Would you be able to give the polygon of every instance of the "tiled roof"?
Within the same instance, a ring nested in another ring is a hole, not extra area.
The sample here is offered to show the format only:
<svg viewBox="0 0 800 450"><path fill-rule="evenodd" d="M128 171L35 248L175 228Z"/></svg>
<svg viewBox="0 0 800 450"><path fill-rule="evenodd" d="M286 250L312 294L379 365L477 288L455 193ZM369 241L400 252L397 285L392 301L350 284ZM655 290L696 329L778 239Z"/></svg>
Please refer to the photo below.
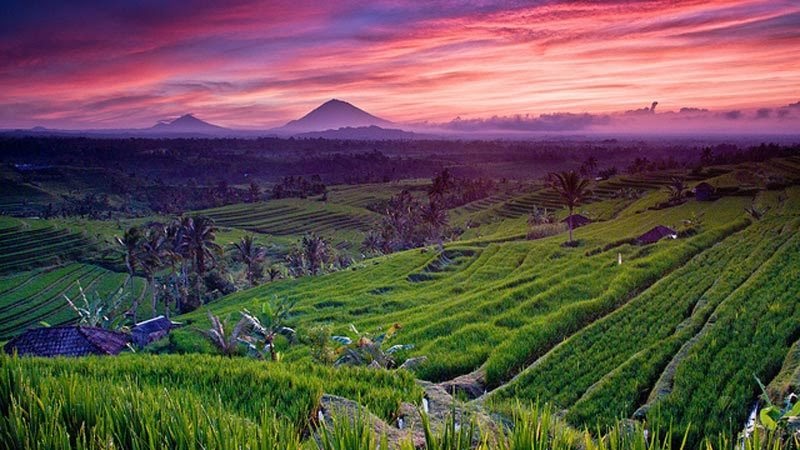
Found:
<svg viewBox="0 0 800 450"><path fill-rule="evenodd" d="M174 326L174 324L168 319L163 316L159 316L143 322L141 322L134 327L131 332L134 343L142 347L167 335Z"/></svg>
<svg viewBox="0 0 800 450"><path fill-rule="evenodd" d="M7 343L4 350L8 353L16 352L20 355L41 356L74 356L97 355L116 355L122 351L130 340L129 336L125 334L93 327L77 326L61 326L57 327L51 327L30 329Z"/></svg>

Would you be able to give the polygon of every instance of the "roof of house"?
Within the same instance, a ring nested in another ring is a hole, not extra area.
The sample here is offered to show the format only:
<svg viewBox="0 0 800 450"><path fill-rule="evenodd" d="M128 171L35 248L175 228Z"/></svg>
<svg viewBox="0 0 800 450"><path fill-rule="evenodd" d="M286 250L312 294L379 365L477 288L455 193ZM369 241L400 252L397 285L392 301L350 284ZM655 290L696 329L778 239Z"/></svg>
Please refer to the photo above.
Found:
<svg viewBox="0 0 800 450"><path fill-rule="evenodd" d="M132 329L132 333L137 333L148 334L160 331L168 331L173 327L173 323L168 319L161 315L139 323Z"/></svg>
<svg viewBox="0 0 800 450"><path fill-rule="evenodd" d="M706 182L702 182L695 186L695 191L701 190L702 191L707 191L712 192L716 189L712 185Z"/></svg>
<svg viewBox="0 0 800 450"><path fill-rule="evenodd" d="M580 214L575 214L568 216L561 221L563 223L568 223L571 221L573 227L578 227L583 226L592 222L592 220Z"/></svg>
<svg viewBox="0 0 800 450"><path fill-rule="evenodd" d="M129 336L125 334L94 327L80 326L60 326L30 329L8 342L4 348L7 353L11 354L15 352L20 355L41 356L74 356L97 355L115 355L121 352L127 345L130 340Z"/></svg>
<svg viewBox="0 0 800 450"><path fill-rule="evenodd" d="M649 244L654 243L660 240L665 237L677 238L677 232L671 228L662 225L658 225L640 236L635 240L640 244Z"/></svg>

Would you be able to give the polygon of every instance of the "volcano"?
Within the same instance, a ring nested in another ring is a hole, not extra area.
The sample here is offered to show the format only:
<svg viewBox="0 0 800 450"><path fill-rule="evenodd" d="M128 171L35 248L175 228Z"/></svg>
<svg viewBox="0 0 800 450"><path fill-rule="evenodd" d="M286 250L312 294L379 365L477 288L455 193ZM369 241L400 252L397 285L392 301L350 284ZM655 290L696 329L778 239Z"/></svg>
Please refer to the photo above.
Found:
<svg viewBox="0 0 800 450"><path fill-rule="evenodd" d="M390 121L377 117L345 101L333 99L324 103L299 119L291 121L275 131L298 133L317 131L335 130L347 127L353 128L374 126L383 127L393 125Z"/></svg>

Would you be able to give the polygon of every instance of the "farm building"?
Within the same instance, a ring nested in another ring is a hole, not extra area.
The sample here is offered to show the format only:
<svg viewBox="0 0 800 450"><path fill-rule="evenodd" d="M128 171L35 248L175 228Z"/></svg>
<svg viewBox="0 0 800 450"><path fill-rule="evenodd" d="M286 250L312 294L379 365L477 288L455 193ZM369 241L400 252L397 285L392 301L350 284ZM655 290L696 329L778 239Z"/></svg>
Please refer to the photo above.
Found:
<svg viewBox="0 0 800 450"><path fill-rule="evenodd" d="M715 188L708 183L704 182L699 184L694 188L694 192L696 200L701 201L710 201L715 199Z"/></svg>
<svg viewBox="0 0 800 450"><path fill-rule="evenodd" d="M131 330L131 337L133 342L138 346L143 347L151 343L161 339L169 334L174 325L170 320L162 315L139 323Z"/></svg>
<svg viewBox="0 0 800 450"><path fill-rule="evenodd" d="M569 216L562 220L562 223L569 225L574 229L588 224L592 222L590 219L580 214L574 214Z"/></svg>
<svg viewBox="0 0 800 450"><path fill-rule="evenodd" d="M117 355L125 348L130 340L129 336L125 334L93 327L79 326L59 326L30 329L8 342L4 348L6 353L23 355L48 357L61 356Z"/></svg>
<svg viewBox="0 0 800 450"><path fill-rule="evenodd" d="M677 239L677 232L670 228L662 225L658 225L637 238L636 239L636 243L639 245L646 245L655 243L664 238Z"/></svg>

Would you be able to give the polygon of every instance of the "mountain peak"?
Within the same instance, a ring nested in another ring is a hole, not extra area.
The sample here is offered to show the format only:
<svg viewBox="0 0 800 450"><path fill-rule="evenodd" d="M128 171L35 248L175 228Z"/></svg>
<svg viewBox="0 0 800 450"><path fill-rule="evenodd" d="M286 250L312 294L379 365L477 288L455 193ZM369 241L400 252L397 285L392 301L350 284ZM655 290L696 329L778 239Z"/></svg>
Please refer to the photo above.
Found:
<svg viewBox="0 0 800 450"><path fill-rule="evenodd" d="M350 103L339 99L333 98L323 103L320 107L331 106L335 106L337 105L355 107Z"/></svg>
<svg viewBox="0 0 800 450"><path fill-rule="evenodd" d="M225 128L203 121L190 113L189 114L185 114L171 121L161 121L151 128L153 130L165 132L192 133L212 132L222 130Z"/></svg>
<svg viewBox="0 0 800 450"><path fill-rule="evenodd" d="M335 130L340 128L351 127L386 126L393 124L388 121L370 114L348 102L335 98L327 101L299 119L291 121L281 128L288 131L297 132L301 132Z"/></svg>

